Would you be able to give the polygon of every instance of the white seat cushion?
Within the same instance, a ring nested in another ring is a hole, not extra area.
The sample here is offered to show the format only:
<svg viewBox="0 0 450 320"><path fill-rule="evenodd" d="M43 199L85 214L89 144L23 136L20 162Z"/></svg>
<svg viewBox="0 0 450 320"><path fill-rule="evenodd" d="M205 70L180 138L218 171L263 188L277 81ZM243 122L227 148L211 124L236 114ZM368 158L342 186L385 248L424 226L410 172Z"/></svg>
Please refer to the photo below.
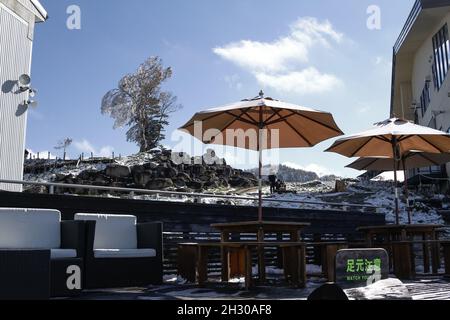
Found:
<svg viewBox="0 0 450 320"><path fill-rule="evenodd" d="M97 258L149 258L156 257L156 250L152 249L95 249L94 252L94 257Z"/></svg>
<svg viewBox="0 0 450 320"><path fill-rule="evenodd" d="M137 219L135 216L115 215L89 214L75 214L75 220L88 221L96 221L96 225L94 245L94 249L137 249Z"/></svg>
<svg viewBox="0 0 450 320"><path fill-rule="evenodd" d="M2 208L0 211L0 248L5 249L52 249L60 248L61 244L61 213L56 210L28 209L22 209Z"/></svg>
<svg viewBox="0 0 450 320"><path fill-rule="evenodd" d="M73 249L51 249L51 259L67 259L76 258L77 256L77 251Z"/></svg>

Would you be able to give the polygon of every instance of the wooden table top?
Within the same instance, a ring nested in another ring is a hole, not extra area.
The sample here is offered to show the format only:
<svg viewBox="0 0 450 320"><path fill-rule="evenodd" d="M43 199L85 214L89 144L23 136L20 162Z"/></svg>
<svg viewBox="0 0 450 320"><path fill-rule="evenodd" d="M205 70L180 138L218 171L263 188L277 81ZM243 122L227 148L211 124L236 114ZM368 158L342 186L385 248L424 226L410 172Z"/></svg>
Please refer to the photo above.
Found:
<svg viewBox="0 0 450 320"><path fill-rule="evenodd" d="M244 222L223 223L219 224L212 224L211 227L215 229L219 230L223 232L231 231L240 232L253 232L257 231L261 229L268 232L294 231L298 231L310 226L310 223L281 222L261 221L248 221Z"/></svg>
<svg viewBox="0 0 450 320"><path fill-rule="evenodd" d="M443 225L423 224L413 224L411 225L394 225L374 226L360 227L356 230L367 233L387 233L392 232L392 233L404 231L409 232L432 232L444 227Z"/></svg>

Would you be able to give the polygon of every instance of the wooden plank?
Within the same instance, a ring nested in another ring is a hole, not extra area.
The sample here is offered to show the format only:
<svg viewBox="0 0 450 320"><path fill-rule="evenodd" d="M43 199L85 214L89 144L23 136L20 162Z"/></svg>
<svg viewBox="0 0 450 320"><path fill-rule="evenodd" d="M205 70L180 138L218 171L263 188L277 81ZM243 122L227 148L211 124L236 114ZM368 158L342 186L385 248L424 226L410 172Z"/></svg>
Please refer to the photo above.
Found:
<svg viewBox="0 0 450 320"><path fill-rule="evenodd" d="M430 263L429 248L430 250L428 243L424 242L422 245L423 257L423 261L424 271L425 273L429 273L430 271ZM422 234L422 238L424 241L428 240L427 238L427 234L425 233Z"/></svg>
<svg viewBox="0 0 450 320"><path fill-rule="evenodd" d="M334 282L335 280L335 262L336 256L338 251L342 249L347 249L349 245L343 244L327 244L329 245L322 246L322 270L329 282Z"/></svg>
<svg viewBox="0 0 450 320"><path fill-rule="evenodd" d="M251 248L247 247L246 246L244 250L245 252L245 286L246 290L248 290L252 287L253 283L253 279L252 274L253 271L252 254Z"/></svg>
<svg viewBox="0 0 450 320"><path fill-rule="evenodd" d="M401 280L409 280L413 278L414 273L412 269L411 260L411 243L392 243L393 250L394 268L394 272L397 277Z"/></svg>
<svg viewBox="0 0 450 320"><path fill-rule="evenodd" d="M230 267L230 258L228 249L226 247L222 247L221 250L221 255L222 275L222 282L229 282L230 278L230 273L231 271L229 265ZM224 243L228 242L230 238L230 234L225 232L224 231L221 235L221 242Z"/></svg>
<svg viewBox="0 0 450 320"><path fill-rule="evenodd" d="M244 247L246 248L238 248L230 250L229 256L230 255L229 261L230 259L230 278L235 278L242 277L246 275L246 267L247 251L246 253L248 247Z"/></svg>
<svg viewBox="0 0 450 320"><path fill-rule="evenodd" d="M199 247L198 250L199 254L198 255L198 263L197 267L198 277L198 282L200 286L202 286L207 282L208 278L208 252L209 248L207 247Z"/></svg>
<svg viewBox="0 0 450 320"><path fill-rule="evenodd" d="M445 267L445 272L446 276L450 276L450 243L448 242L446 242L442 244L444 257Z"/></svg>
<svg viewBox="0 0 450 320"><path fill-rule="evenodd" d="M297 248L299 254L298 255L298 269L299 287L302 288L306 288L307 283L307 279L306 260L306 248L303 246L299 248Z"/></svg>
<svg viewBox="0 0 450 320"><path fill-rule="evenodd" d="M178 250L178 260L177 264L178 274L184 279L192 283L196 283L197 277L197 258L198 252L196 247L190 246L180 246Z"/></svg>
<svg viewBox="0 0 450 320"><path fill-rule="evenodd" d="M258 267L259 275L258 273L259 281L263 284L266 280L266 268L265 255L265 251L263 246L258 246L257 250L258 254ZM263 243L265 239L265 233L263 229L259 229L258 231L257 238L258 242L259 242Z"/></svg>

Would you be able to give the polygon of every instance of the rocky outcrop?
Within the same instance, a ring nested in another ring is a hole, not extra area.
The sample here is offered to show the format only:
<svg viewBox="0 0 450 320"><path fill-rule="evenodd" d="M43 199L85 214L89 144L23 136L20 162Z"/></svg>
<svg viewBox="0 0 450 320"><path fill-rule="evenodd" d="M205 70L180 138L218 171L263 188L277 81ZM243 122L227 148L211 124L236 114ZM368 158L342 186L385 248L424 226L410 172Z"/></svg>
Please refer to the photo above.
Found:
<svg viewBox="0 0 450 320"><path fill-rule="evenodd" d="M113 165L108 165L105 171L106 176L110 176L112 178L120 179L129 177L131 173L131 171L129 167L120 165L112 164Z"/></svg>
<svg viewBox="0 0 450 320"><path fill-rule="evenodd" d="M279 179L285 182L301 183L319 180L319 176L315 173L293 168L283 165L273 167L271 166L264 166L263 171L263 175L266 176L273 174ZM248 171L250 174L257 175L259 170L258 169L255 169Z"/></svg>
<svg viewBox="0 0 450 320"><path fill-rule="evenodd" d="M65 175L58 174L54 177L54 181L67 184L73 184L107 186L153 190L164 190L188 192L194 191L199 192L210 190L216 190L232 188L250 188L258 185L258 181L254 174L235 169L226 164L225 160L212 156L209 152L206 156L192 158L184 154L174 154L170 151L153 151L149 154L140 154L111 164L107 164L105 170L96 170L90 169L78 173ZM56 190L63 193L68 190Z"/></svg>

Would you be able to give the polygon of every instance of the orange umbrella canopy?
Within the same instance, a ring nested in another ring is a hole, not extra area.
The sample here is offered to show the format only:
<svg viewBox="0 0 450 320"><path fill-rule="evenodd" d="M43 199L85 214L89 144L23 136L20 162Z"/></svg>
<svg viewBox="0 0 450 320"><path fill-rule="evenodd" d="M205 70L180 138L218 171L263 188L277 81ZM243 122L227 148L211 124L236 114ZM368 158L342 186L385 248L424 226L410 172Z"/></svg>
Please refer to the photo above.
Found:
<svg viewBox="0 0 450 320"><path fill-rule="evenodd" d="M312 147L328 139L343 135L343 133L335 122L332 114L283 102L269 98L260 97L250 100L244 100L240 102L200 112L194 115L180 130L187 132L206 144L228 145L256 151L277 148L291 148ZM259 135L260 129L265 131L260 142Z"/></svg>
<svg viewBox="0 0 450 320"><path fill-rule="evenodd" d="M439 166L450 162L450 153L437 154L433 154L420 152L411 152L402 158L405 161L400 161L397 170L403 170L421 168L433 166ZM374 158L361 158L355 161L346 167L357 170L380 171L394 171L394 166L392 158L380 157Z"/></svg>
<svg viewBox="0 0 450 320"><path fill-rule="evenodd" d="M393 118L376 124L373 129L337 140L326 152L334 152L349 157L386 157L391 159L394 176L395 185L397 185L397 171L399 167L399 163L408 152L417 151L437 154L450 152L450 135L440 131L417 125L402 119ZM395 194L395 201L396 223L400 224L399 213L399 196L397 191Z"/></svg>
<svg viewBox="0 0 450 320"><path fill-rule="evenodd" d="M398 148L400 156L412 151L418 151L430 153L445 153L450 152L450 135L440 131L417 125L405 120L393 118L380 123L376 124L375 128L362 133L342 138L336 141L326 152L334 152L349 157L383 157L394 158L394 144Z"/></svg>

